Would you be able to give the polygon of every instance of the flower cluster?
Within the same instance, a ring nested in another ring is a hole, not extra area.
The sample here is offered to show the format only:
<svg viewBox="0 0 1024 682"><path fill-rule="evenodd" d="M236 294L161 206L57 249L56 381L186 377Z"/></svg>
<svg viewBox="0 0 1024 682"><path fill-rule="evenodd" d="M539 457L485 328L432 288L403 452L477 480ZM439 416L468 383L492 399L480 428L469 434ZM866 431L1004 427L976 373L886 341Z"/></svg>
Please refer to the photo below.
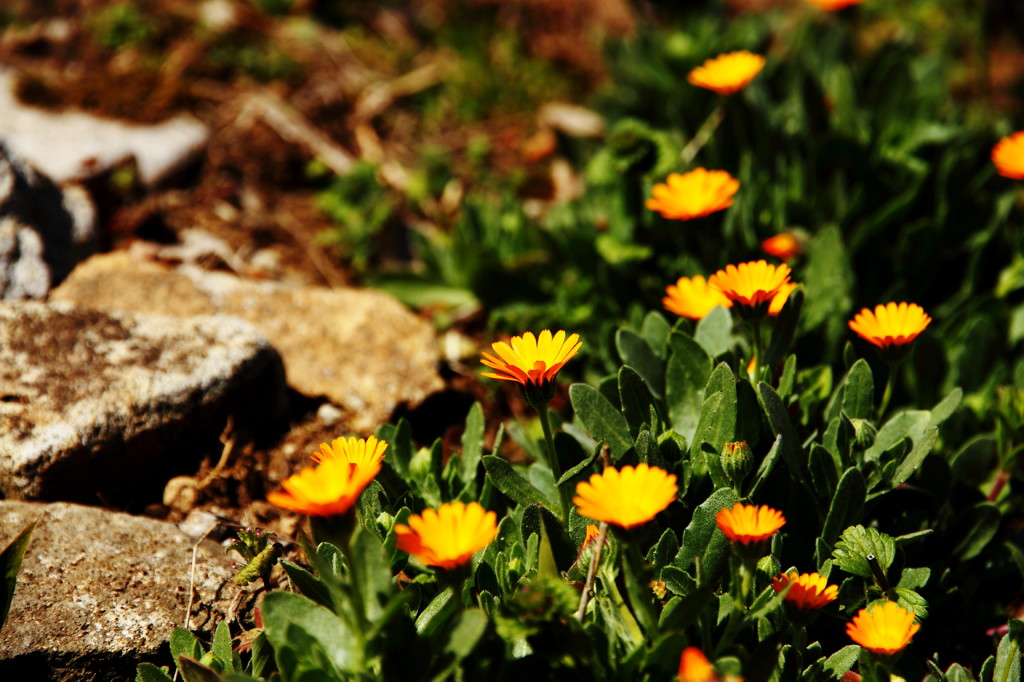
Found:
<svg viewBox="0 0 1024 682"><path fill-rule="evenodd" d="M729 308L738 305L757 310L764 307L764 312L771 317L779 315L788 299L798 285L789 280L791 270L787 265L773 266L762 260L731 265L716 272L706 281L700 274L692 278L681 277L675 284L667 287L663 304L670 312L693 319L701 319L717 306Z"/></svg>

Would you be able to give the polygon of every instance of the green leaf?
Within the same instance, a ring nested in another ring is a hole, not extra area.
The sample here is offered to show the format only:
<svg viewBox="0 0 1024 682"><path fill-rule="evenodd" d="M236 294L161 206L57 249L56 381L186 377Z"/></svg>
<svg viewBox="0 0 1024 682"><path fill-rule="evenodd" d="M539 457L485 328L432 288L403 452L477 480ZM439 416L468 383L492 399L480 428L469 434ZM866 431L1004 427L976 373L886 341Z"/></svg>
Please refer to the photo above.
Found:
<svg viewBox="0 0 1024 682"><path fill-rule="evenodd" d="M471 653L486 631L488 624L488 619L485 613L479 608L465 609L461 614L458 621L449 635L445 651L454 655L456 664L460 662Z"/></svg>
<svg viewBox="0 0 1024 682"><path fill-rule="evenodd" d="M585 384L574 384L569 389L570 400L576 415L594 438L605 441L610 447L613 458L617 463L632 447L633 442L627 421L620 411L595 389Z"/></svg>
<svg viewBox="0 0 1024 682"><path fill-rule="evenodd" d="M671 327L662 314L656 311L651 311L644 318L641 329L642 335L651 349L660 357L663 359L667 352L666 347L671 330Z"/></svg>
<svg viewBox="0 0 1024 682"><path fill-rule="evenodd" d="M377 431L378 439L386 441L389 446L384 462L392 468L404 479L408 479L410 462L415 452L415 447L412 440L411 427L408 421L401 418L396 425L386 424L380 427Z"/></svg>
<svg viewBox="0 0 1024 682"><path fill-rule="evenodd" d="M836 467L836 462L831 452L818 443L813 443L808 459L808 467L815 489L822 499L830 499L834 496L839 480L839 474Z"/></svg>
<svg viewBox="0 0 1024 682"><path fill-rule="evenodd" d="M660 399L664 396L665 384L665 361L657 355L645 338L628 329L620 329L617 333L615 339L616 347L623 364L632 367L643 380L652 394Z"/></svg>
<svg viewBox="0 0 1024 682"><path fill-rule="evenodd" d="M863 476L857 468L849 468L844 473L838 485L823 526L821 537L830 546L834 543L841 529L861 520L867 495L866 484Z"/></svg>
<svg viewBox="0 0 1024 682"><path fill-rule="evenodd" d="M464 486L475 486L476 477L484 447L485 424L482 406L479 402L475 402L468 413L465 423L465 429L461 440L462 448L459 476Z"/></svg>
<svg viewBox="0 0 1024 682"><path fill-rule="evenodd" d="M1021 652L1022 630L1024 623L1018 620L1010 619L1010 631L1001 640L998 647L992 676L993 682L1020 682L1021 676Z"/></svg>
<svg viewBox="0 0 1024 682"><path fill-rule="evenodd" d="M850 369L844 380L845 391L841 410L851 419L874 419L874 385L872 373L869 364L863 359L859 359Z"/></svg>
<svg viewBox="0 0 1024 682"><path fill-rule="evenodd" d="M777 435L771 447L762 461L755 475L755 481L749 493L749 498L755 498L757 494L765 483L772 472L779 457L781 450L782 437Z"/></svg>
<svg viewBox="0 0 1024 682"><path fill-rule="evenodd" d="M557 482L558 487L571 481L583 471L590 467L601 451L602 447L598 444L585 459L565 472Z"/></svg>
<svg viewBox="0 0 1024 682"><path fill-rule="evenodd" d="M539 503L551 509L557 509L556 505L545 497L539 490L513 469L512 465L499 456L488 455L481 458L488 477L492 480L496 488L516 503L525 506Z"/></svg>
<svg viewBox="0 0 1024 682"><path fill-rule="evenodd" d="M764 382L759 382L757 388L758 396L774 435L781 438L780 451L789 468L791 477L803 484L805 480L800 460L801 456L800 442L795 428L790 420L784 404L772 387Z"/></svg>
<svg viewBox="0 0 1024 682"><path fill-rule="evenodd" d="M895 555L895 543L891 537L872 528L856 525L844 530L832 553L834 563L848 573L870 579L873 575L866 557L871 554L877 559L883 572L887 571L891 564Z"/></svg>
<svg viewBox="0 0 1024 682"><path fill-rule="evenodd" d="M557 569L555 576L558 572L568 570L576 558L577 549L570 540L564 527L560 521L553 513L543 506L535 504L526 507L523 511L521 523L521 535L524 542L528 542L530 535L536 534L541 535L542 550L546 541Z"/></svg>
<svg viewBox="0 0 1024 682"><path fill-rule="evenodd" d="M848 645L835 653L825 661L824 668L831 673L834 679L841 679L845 673L849 671L857 660L861 650L861 647L857 645Z"/></svg>
<svg viewBox="0 0 1024 682"><path fill-rule="evenodd" d="M735 343L732 332L733 324L731 313L725 307L715 307L698 322L693 338L711 357L715 358L731 350Z"/></svg>
<svg viewBox="0 0 1024 682"><path fill-rule="evenodd" d="M669 528L664 531L658 542L651 550L648 555L648 560L653 566L655 570L661 569L669 564L675 557L679 549L679 541L674 531Z"/></svg>
<svg viewBox="0 0 1024 682"><path fill-rule="evenodd" d="M647 423L650 419L651 410L654 404L654 400L648 386L637 372L629 366L622 366L618 373L618 386L622 413L626 419L631 437L635 438L645 424L650 428L656 428L655 426Z"/></svg>
<svg viewBox="0 0 1024 682"><path fill-rule="evenodd" d="M731 507L740 500L732 488L722 488L713 492L710 497L695 509L690 523L683 532L680 549L673 562L675 566L684 570L693 566L696 557L700 556L704 582L700 586L707 584L717 584L717 580L727 567L730 549L728 540L717 527L716 514L722 509Z"/></svg>
<svg viewBox="0 0 1024 682"><path fill-rule="evenodd" d="M720 453L725 443L735 439L738 408L735 379L731 371L725 363L721 363L712 374L705 389L706 398L701 407L700 418L691 443L690 453L692 458L699 457L705 443L716 453Z"/></svg>
<svg viewBox="0 0 1024 682"><path fill-rule="evenodd" d="M355 588L359 590L366 620L372 622L378 620L383 612L383 605L389 599L393 586L393 582L389 563L385 555L381 541L374 535L362 528L357 528L352 544L354 550L351 559L355 565L354 575L357 581Z"/></svg>
<svg viewBox="0 0 1024 682"><path fill-rule="evenodd" d="M138 667L135 682L173 682L172 678L167 674L163 668L159 668L151 663L141 663Z"/></svg>
<svg viewBox="0 0 1024 682"><path fill-rule="evenodd" d="M975 505L966 514L972 521L970 529L967 534L952 552L962 561L966 561L979 555L998 532L1001 520L1001 512L997 506L988 502L983 502Z"/></svg>
<svg viewBox="0 0 1024 682"><path fill-rule="evenodd" d="M874 442L864 455L866 460L878 459L882 453L892 448L905 438L909 438L912 442L917 442L928 428L931 418L930 411L914 410L908 410L897 414L884 424L877 434Z"/></svg>
<svg viewBox="0 0 1024 682"><path fill-rule="evenodd" d="M807 264L802 279L806 292L806 298L801 317L801 325L804 330L813 329L828 320L844 318L852 304L851 293L853 282L853 273L843 242L841 232L837 226L832 225L820 230L809 248Z"/></svg>
<svg viewBox="0 0 1024 682"><path fill-rule="evenodd" d="M185 656L197 660L201 659L205 652L199 640L189 631L180 627L178 627L173 630L169 639L169 646L172 658L177 663L180 656ZM180 672L180 664L178 667Z"/></svg>
<svg viewBox="0 0 1024 682"><path fill-rule="evenodd" d="M938 438L938 427L929 427L922 436L914 441L914 445L912 449L896 468L890 483L894 488L907 480L913 473L919 469L925 458L931 451Z"/></svg>
<svg viewBox="0 0 1024 682"><path fill-rule="evenodd" d="M685 434L686 427L679 420L692 422L690 429L695 427L704 390L713 367L713 361L701 346L689 336L679 331L672 331L668 342L671 352L666 371L666 398L672 421L678 431Z"/></svg>
<svg viewBox="0 0 1024 682"><path fill-rule="evenodd" d="M893 589L898 604L905 609L912 611L921 619L926 618L928 614L927 608L928 604L926 600L917 592L908 588L897 587Z"/></svg>
<svg viewBox="0 0 1024 682"><path fill-rule="evenodd" d="M184 682L221 682L221 678L218 672L185 655L178 656L178 668Z"/></svg>
<svg viewBox="0 0 1024 682"><path fill-rule="evenodd" d="M33 521L24 528L7 546L0 554L0 574L2 578L0 582L0 630L2 628L10 609L13 599L18 575L33 531L38 521Z"/></svg>
<svg viewBox="0 0 1024 682"><path fill-rule="evenodd" d="M349 624L323 607L299 595L275 590L264 597L261 608L265 632L270 643L278 651L288 645L294 637L292 630L302 632L321 649L331 663L341 671L354 672L362 668L363 649L358 645L358 639ZM305 656L314 657L316 652L303 645L296 653L301 657Z"/></svg>
<svg viewBox="0 0 1024 682"><path fill-rule="evenodd" d="M921 568L904 568L899 582L897 588L916 589L925 586L930 578L931 570L925 566Z"/></svg>
<svg viewBox="0 0 1024 682"><path fill-rule="evenodd" d="M230 628L226 622L221 621L216 628L211 650L214 655L223 663L224 668L223 672L235 672L232 638L230 632Z"/></svg>
<svg viewBox="0 0 1024 682"><path fill-rule="evenodd" d="M424 637L431 637L442 629L448 620L456 612L457 604L453 588L449 587L437 594L417 618L415 625L417 632Z"/></svg>
<svg viewBox="0 0 1024 682"><path fill-rule="evenodd" d="M279 563L285 571L294 589L322 606L331 607L330 592L324 583L307 570L287 560L283 560Z"/></svg>

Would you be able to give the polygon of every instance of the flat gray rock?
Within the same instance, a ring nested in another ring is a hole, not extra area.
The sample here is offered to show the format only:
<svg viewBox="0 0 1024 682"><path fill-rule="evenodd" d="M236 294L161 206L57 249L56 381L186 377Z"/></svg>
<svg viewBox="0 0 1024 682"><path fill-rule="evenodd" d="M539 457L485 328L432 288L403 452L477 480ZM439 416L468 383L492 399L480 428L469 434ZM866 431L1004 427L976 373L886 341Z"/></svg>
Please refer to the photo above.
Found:
<svg viewBox="0 0 1024 682"><path fill-rule="evenodd" d="M260 330L282 357L290 387L310 397L325 396L343 411L340 427L367 434L388 420L398 405L415 405L444 386L437 370L441 355L433 328L387 294L370 290L291 286L248 280L220 272L210 272L188 264L177 268L142 260L125 251L94 256L79 265L62 285L53 291L52 298L88 308L106 311L126 310L186 317L199 314L228 314L247 320Z"/></svg>
<svg viewBox="0 0 1024 682"><path fill-rule="evenodd" d="M175 627L184 625L189 596L192 550L195 541L170 524L126 514L64 503L44 504L0 500L0 547L4 547L29 523L38 519L19 575L10 614L0 633L0 679L14 681L47 680L85 682L116 682L134 680L137 663L148 659L159 665L171 664L168 653L161 649ZM231 558L215 543L202 543L197 554L191 629L209 632L230 612L230 603L240 589L232 583Z"/></svg>
<svg viewBox="0 0 1024 682"><path fill-rule="evenodd" d="M82 112L51 112L22 104L13 92L16 75L11 69L0 70L0 140L18 157L25 160L58 183L81 180L96 176L134 157L140 180L146 184L156 183L184 165L204 149L209 137L209 131L201 122L191 117L181 116L153 125L140 125L105 119Z"/></svg>
<svg viewBox="0 0 1024 682"><path fill-rule="evenodd" d="M160 487L172 474L190 472L211 440L214 444L229 415L234 416L236 429L267 424L282 414L285 399L280 359L262 335L241 319L221 316L188 319L79 310L67 304L24 301L0 303L0 489L9 498L120 503L124 504L158 500Z"/></svg>

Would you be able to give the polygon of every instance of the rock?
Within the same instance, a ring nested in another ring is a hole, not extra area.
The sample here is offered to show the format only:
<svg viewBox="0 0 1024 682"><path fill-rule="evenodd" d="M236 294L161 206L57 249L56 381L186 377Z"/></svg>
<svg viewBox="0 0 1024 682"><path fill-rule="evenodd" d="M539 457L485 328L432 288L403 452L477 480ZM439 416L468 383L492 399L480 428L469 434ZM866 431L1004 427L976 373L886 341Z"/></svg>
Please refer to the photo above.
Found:
<svg viewBox="0 0 1024 682"><path fill-rule="evenodd" d="M153 125L139 125L104 119L81 112L51 112L28 106L20 102L14 93L16 74L8 69L0 71L0 140L16 156L28 162L59 184L93 177L134 158L140 179L146 185L157 183L192 160L207 144L209 132L201 122L191 117L181 116Z"/></svg>
<svg viewBox="0 0 1024 682"><path fill-rule="evenodd" d="M186 264L174 269L156 263L140 261L123 252L96 256L82 263L52 295L53 299L103 311L123 310L181 316L216 313L237 316L250 322L262 332L282 357L290 387L310 397L324 396L345 412L344 426L353 431L370 432L389 418L399 404L415 405L444 385L436 371L440 357L433 329L385 293L366 290L287 286L275 283L244 280L230 274L206 271Z"/></svg>
<svg viewBox="0 0 1024 682"><path fill-rule="evenodd" d="M63 279L75 264L95 250L96 214L88 194L79 186L70 186L62 189L27 165L8 156L6 150L0 145L0 299L44 298L52 286Z"/></svg>
<svg viewBox="0 0 1024 682"><path fill-rule="evenodd" d="M148 660L160 665L171 664L164 645L174 628L183 625L188 604L193 545L197 542L169 523L67 503L45 504L0 500L0 547L6 546L21 529L38 518L17 582L11 610L0 635L0 679L90 682L117 682L134 680L137 663ZM214 542L200 543L195 564L193 605L189 628L208 633L231 612L231 601L240 591L232 582L231 558Z"/></svg>
<svg viewBox="0 0 1024 682"><path fill-rule="evenodd" d="M186 319L78 310L68 305L25 301L0 303L0 490L10 498L124 503L159 499L163 483L174 473L190 472L204 452L219 452L218 436L231 415L238 430L265 430L284 410L283 374L278 357L251 324L226 316Z"/></svg>

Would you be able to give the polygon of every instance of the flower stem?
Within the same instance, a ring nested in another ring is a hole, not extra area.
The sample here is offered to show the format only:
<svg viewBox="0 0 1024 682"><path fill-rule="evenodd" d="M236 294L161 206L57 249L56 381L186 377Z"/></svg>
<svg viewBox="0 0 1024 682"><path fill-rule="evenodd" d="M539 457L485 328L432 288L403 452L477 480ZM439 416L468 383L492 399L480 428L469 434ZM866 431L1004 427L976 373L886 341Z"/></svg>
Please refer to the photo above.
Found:
<svg viewBox="0 0 1024 682"><path fill-rule="evenodd" d="M681 161L684 166L688 165L694 159L697 154L709 140L711 136L724 119L726 98L721 98L719 102L702 125L681 152Z"/></svg>
<svg viewBox="0 0 1024 682"><path fill-rule="evenodd" d="M878 414L880 423L884 417L889 405L893 391L895 380L896 371L898 364L893 362L887 363L888 373L886 384Z"/></svg>
<svg viewBox="0 0 1024 682"><path fill-rule="evenodd" d="M750 323L753 329L754 353L754 366L753 379L755 386L761 377L761 369L763 365L763 359L762 355L764 350L762 336L762 326L763 318L760 317Z"/></svg>
<svg viewBox="0 0 1024 682"><path fill-rule="evenodd" d="M556 486L561 502L563 519L568 520L570 505L568 492L563 486L559 486L558 482L561 477L561 472L557 454L555 448L548 410L546 406L535 405L543 431L547 451L549 467L553 475Z"/></svg>
<svg viewBox="0 0 1024 682"><path fill-rule="evenodd" d="M592 596L594 583L604 544L608 528L608 522L601 522L599 526L599 533L595 543L597 543L591 557L591 562L588 568L588 572L582 594L579 607L574 615L577 620L582 622L589 602Z"/></svg>

